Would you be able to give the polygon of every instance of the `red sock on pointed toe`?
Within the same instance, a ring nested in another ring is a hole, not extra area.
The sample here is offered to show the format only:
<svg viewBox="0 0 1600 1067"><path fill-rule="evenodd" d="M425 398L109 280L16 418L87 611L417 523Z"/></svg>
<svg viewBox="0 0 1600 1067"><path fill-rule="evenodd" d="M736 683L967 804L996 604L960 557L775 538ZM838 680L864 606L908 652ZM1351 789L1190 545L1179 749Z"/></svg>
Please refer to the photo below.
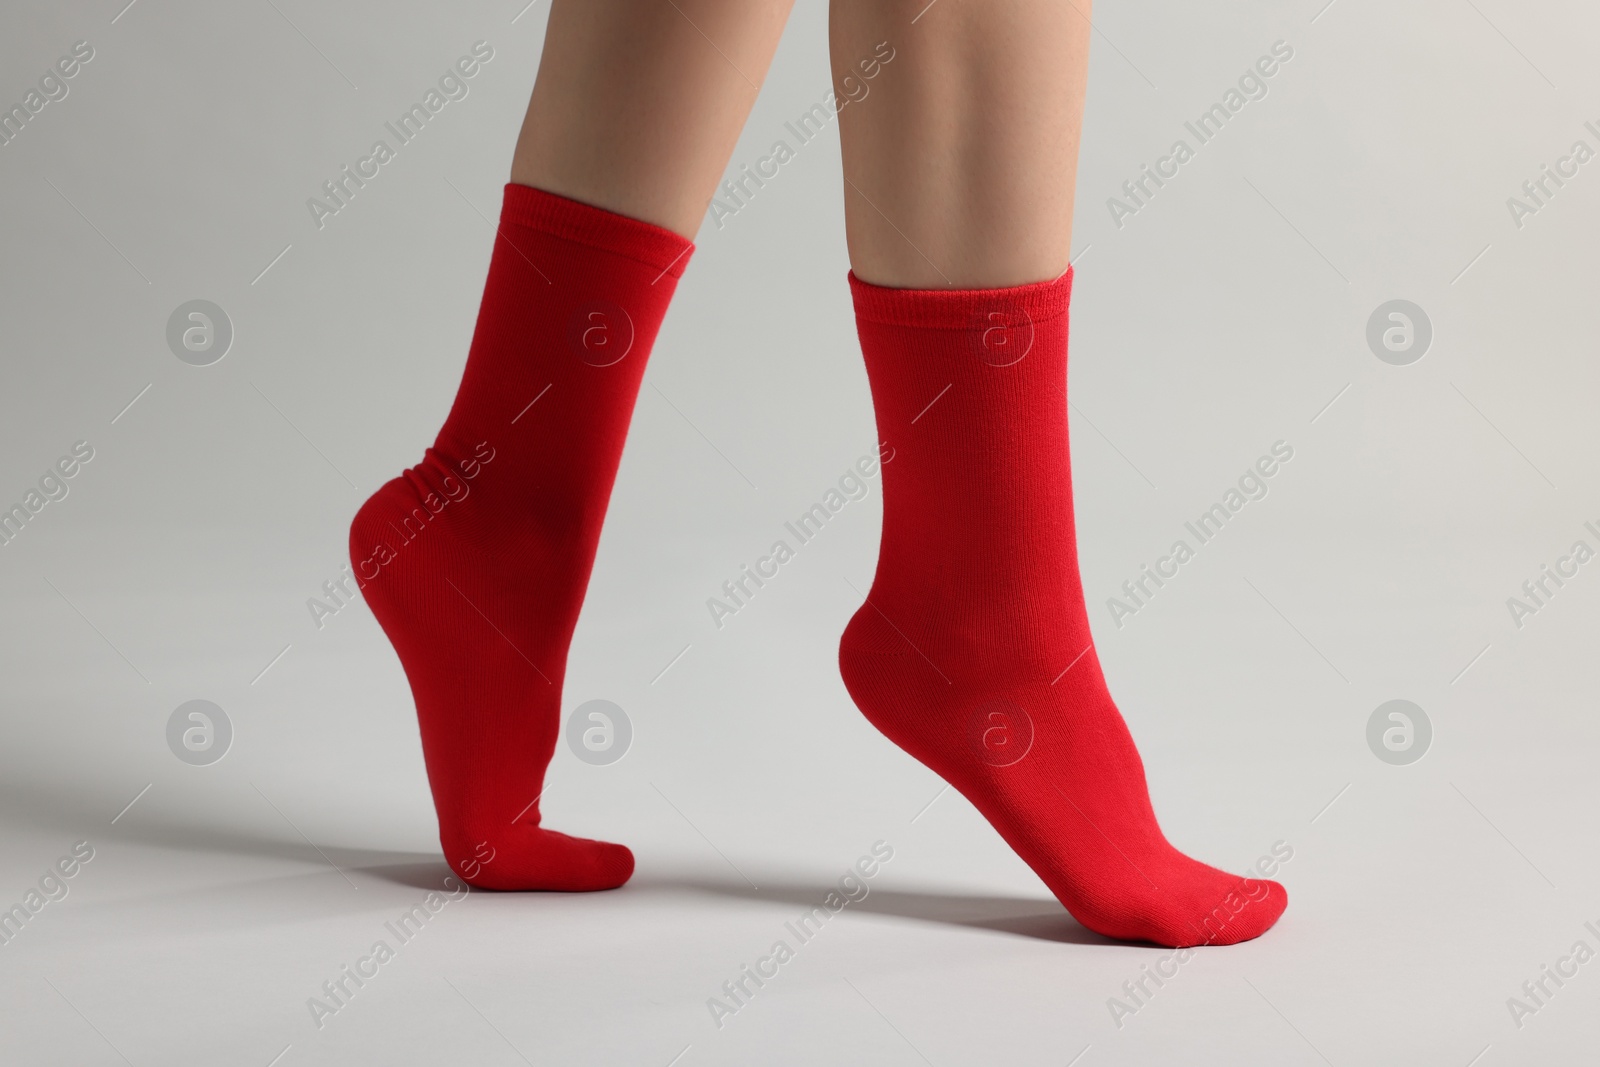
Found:
<svg viewBox="0 0 1600 1067"><path fill-rule="evenodd" d="M883 467L884 516L878 569L866 603L852 618L840 645L841 672L854 701L878 730L964 793L1082 924L1104 935L1177 947L1233 943L1257 937L1276 922L1288 899L1280 884L1225 873L1189 858L1166 841L1151 806L1140 755L1105 684L1091 638L1078 568L1067 432L1066 371L1070 271L1057 281L994 290L952 291L894 290L850 279L881 440L894 451Z"/></svg>
<svg viewBox="0 0 1600 1067"><path fill-rule="evenodd" d="M559 736L565 664L646 360L693 244L670 231L535 189L508 184L478 321L460 389L445 425L420 464L382 486L357 513L350 532L350 556L367 601L394 646L411 684L446 859L473 886L498 889L594 890L620 886L633 872L633 856L624 846L570 837L541 827L538 797Z"/></svg>

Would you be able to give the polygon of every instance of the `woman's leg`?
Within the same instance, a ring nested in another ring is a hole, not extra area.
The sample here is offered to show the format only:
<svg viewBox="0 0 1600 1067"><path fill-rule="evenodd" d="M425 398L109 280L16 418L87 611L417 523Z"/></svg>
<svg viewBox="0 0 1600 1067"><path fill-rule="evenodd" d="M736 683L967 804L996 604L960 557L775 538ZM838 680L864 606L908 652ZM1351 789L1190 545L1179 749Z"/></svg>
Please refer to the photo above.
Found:
<svg viewBox="0 0 1600 1067"><path fill-rule="evenodd" d="M1005 0L990 5L966 0L832 0L831 50L836 83L859 73L858 64L881 42L888 42L896 56L872 83L867 98L840 111L849 256L857 277L872 284L900 288L994 288L1056 278L1068 267L1074 189L1088 52L1088 0Z"/></svg>
<svg viewBox="0 0 1600 1067"><path fill-rule="evenodd" d="M513 159L511 180L651 223L690 238L694 237L766 73L794 0L555 0L533 94Z"/></svg>
<svg viewBox="0 0 1600 1067"><path fill-rule="evenodd" d="M538 799L558 739L565 664L646 358L691 247L690 241L770 61L791 0L554 0L537 84L517 151L463 380L446 423L421 463L379 488L352 523L350 546L354 572L410 679L446 859L470 883L486 888L585 890L619 886L632 872L632 854L623 846L572 838L541 827Z"/></svg>
<svg viewBox="0 0 1600 1067"><path fill-rule="evenodd" d="M867 97L841 112L847 218L857 316L884 453L884 522L875 584L841 642L841 671L852 695L874 726L965 794L1082 924L1106 935L1174 946L1231 943L1257 936L1277 921L1287 897L1278 884L1230 875L1188 858L1166 842L1153 813L1138 752L1105 685L1092 642L1077 564L1067 434L1066 371L1070 218L1088 35L1087 3L1055 0L940 0L912 21L927 0L834 0L832 45L838 77L883 40L896 50Z"/></svg>

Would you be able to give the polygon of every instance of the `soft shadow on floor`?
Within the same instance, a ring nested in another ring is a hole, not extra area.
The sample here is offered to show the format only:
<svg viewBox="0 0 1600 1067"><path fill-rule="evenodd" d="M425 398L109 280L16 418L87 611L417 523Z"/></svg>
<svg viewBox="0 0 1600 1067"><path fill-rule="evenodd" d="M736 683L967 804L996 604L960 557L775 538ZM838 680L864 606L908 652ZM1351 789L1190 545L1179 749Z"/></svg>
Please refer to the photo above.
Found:
<svg viewBox="0 0 1600 1067"><path fill-rule="evenodd" d="M415 888L436 889L449 870L441 854L312 843L297 835L291 825L284 825L282 834L188 818L174 818L169 812L154 815L147 809L111 824L106 815L127 799L32 783L20 786L0 783L0 808L8 821L58 831L68 838L85 838L96 844L109 841L220 855L249 856L327 867L330 863L345 872L355 871Z"/></svg>
<svg viewBox="0 0 1600 1067"><path fill-rule="evenodd" d="M873 887L869 881L869 895L846 906L845 911L995 931L1040 940L1083 945L1114 946L1124 944L1084 929L1053 899ZM756 878L759 889L735 878L724 879L719 876L655 876L647 871L637 873L627 888L636 892L669 891L795 906L796 915L822 903L835 885L822 879L806 880Z"/></svg>
<svg viewBox="0 0 1600 1067"><path fill-rule="evenodd" d="M335 865L344 876L356 875L424 891L439 889L450 872L441 854L341 846L295 838L287 825L282 836L252 829L144 812L110 826L105 813L124 801L84 791L31 784L0 784L0 808L9 820L61 831L64 835L85 836L94 825L102 828L98 838L192 852L267 858L311 866ZM1032 939L1084 945L1120 945L1082 927L1053 899L876 887L868 881L869 895L846 906L846 911L1006 933ZM620 891L626 895L669 893L793 906L796 915L822 903L836 885L824 878L767 877L753 871L759 889L731 875L652 871L646 866Z"/></svg>

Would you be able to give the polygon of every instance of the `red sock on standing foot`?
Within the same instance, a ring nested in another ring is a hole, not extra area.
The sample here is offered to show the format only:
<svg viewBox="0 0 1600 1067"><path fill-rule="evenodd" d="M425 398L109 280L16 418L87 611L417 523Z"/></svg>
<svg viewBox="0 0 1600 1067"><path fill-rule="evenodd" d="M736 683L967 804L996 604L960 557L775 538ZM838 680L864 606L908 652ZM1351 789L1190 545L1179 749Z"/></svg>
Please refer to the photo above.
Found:
<svg viewBox="0 0 1600 1067"><path fill-rule="evenodd" d="M576 838L541 828L538 800L559 733L564 667L646 360L693 244L668 230L514 183L506 187L501 221L464 377L448 419L420 464L382 486L357 513L350 532L350 553L369 605L398 653L412 687L445 858L473 886L498 889L594 890L621 886L633 871L633 856L624 846Z"/></svg>
<svg viewBox="0 0 1600 1067"><path fill-rule="evenodd" d="M878 569L867 603L853 616L840 645L841 671L850 694L871 723L965 795L1083 925L1107 936L1177 947L1233 943L1257 937L1276 922L1288 899L1279 883L1234 876L1190 859L1166 841L1150 805L1142 761L1105 684L1091 638L1077 561L1067 432L1066 371L1070 271L1055 282L979 291L894 290L850 279L879 431L894 457L883 465L884 516Z"/></svg>

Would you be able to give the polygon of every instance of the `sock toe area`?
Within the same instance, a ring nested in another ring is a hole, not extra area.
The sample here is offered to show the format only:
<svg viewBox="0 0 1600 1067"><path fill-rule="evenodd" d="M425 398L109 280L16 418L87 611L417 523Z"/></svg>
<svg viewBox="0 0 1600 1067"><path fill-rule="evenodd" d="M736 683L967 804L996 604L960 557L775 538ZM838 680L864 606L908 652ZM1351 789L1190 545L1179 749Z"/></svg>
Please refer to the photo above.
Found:
<svg viewBox="0 0 1600 1067"><path fill-rule="evenodd" d="M1242 878L1207 912L1187 935L1179 935L1182 941L1173 947L1233 945L1259 937L1274 925L1287 907L1288 897L1286 889L1276 881Z"/></svg>
<svg viewBox="0 0 1600 1067"><path fill-rule="evenodd" d="M627 882L634 870L635 860L631 850L620 844L576 837L538 827L518 827L517 838L496 842L492 858L475 864L452 864L458 871L469 870L475 873L462 877L475 888L505 891L589 892L616 888Z"/></svg>

